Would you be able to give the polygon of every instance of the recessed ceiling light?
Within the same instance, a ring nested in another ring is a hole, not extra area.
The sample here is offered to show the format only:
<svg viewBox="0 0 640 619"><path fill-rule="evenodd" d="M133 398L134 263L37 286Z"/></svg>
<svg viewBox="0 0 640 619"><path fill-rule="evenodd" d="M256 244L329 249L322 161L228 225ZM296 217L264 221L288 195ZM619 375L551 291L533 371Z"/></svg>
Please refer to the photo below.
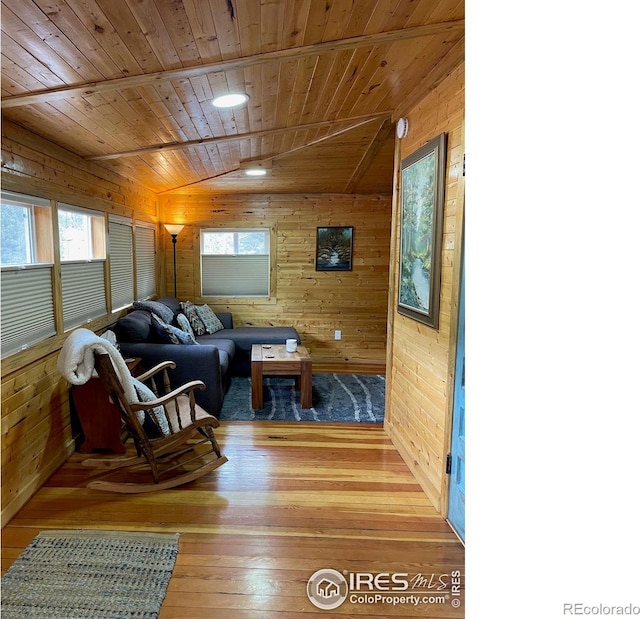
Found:
<svg viewBox="0 0 640 619"><path fill-rule="evenodd" d="M255 168L250 168L252 169L247 169L245 170L245 174L251 176L261 176L266 175L267 171L265 169Z"/></svg>
<svg viewBox="0 0 640 619"><path fill-rule="evenodd" d="M240 93L235 94L230 94L224 95L214 98L212 102L214 106L221 108L225 108L234 107L241 105L247 102L250 96Z"/></svg>

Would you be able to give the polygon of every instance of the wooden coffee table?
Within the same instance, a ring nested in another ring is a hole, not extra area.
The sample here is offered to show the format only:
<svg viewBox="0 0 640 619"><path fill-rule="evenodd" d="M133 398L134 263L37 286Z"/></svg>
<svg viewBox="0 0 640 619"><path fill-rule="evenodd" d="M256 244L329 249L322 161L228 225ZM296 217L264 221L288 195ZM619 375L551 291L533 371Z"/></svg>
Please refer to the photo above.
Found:
<svg viewBox="0 0 640 619"><path fill-rule="evenodd" d="M296 352L291 353L286 351L285 345L267 345L253 344L251 354L251 373L252 409L263 409L263 376L294 376L296 381L296 389L300 391L300 408L312 408L312 363L308 350L303 346L298 346Z"/></svg>

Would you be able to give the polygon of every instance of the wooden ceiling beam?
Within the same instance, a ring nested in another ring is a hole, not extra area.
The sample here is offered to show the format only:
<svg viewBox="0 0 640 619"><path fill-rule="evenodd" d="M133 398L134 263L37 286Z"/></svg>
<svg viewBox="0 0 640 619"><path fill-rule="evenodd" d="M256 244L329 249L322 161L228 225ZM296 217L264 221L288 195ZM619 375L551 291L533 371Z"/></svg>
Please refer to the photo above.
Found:
<svg viewBox="0 0 640 619"><path fill-rule="evenodd" d="M361 121L346 127L310 141L304 144L273 156L272 159L278 159L290 155L295 152L305 149L336 137L378 119L378 116L371 116ZM385 116L389 118L388 112Z"/></svg>
<svg viewBox="0 0 640 619"><path fill-rule="evenodd" d="M212 176L196 180L177 187L175 187L158 192L158 195L161 195L176 191L182 190L188 187L223 177L238 171L241 168L236 167L232 169Z"/></svg>
<svg viewBox="0 0 640 619"><path fill-rule="evenodd" d="M330 121L323 121L294 126L271 129L253 132L188 141L156 145L125 151L100 155L87 156L83 158L88 161L94 161L109 160L123 157L136 156L160 151L179 150L199 146L225 143L234 141L275 135L295 131L303 131L333 126L346 123L355 123L341 131L331 134L331 138L345 131L350 130L367 122L384 117L390 117L391 111L385 111L374 114ZM305 145L305 147L318 141Z"/></svg>
<svg viewBox="0 0 640 619"><path fill-rule="evenodd" d="M302 145L270 157L252 160L250 163L256 165L265 164L264 167L271 169L273 161L283 157L333 138L371 122L378 120L378 117L371 117L316 139L310 141ZM188 183L184 185L160 192L161 193L167 193L173 191L177 191L193 185L223 178L236 172L247 166L242 165L249 162L241 162L239 166L225 172ZM391 122L387 113L387 118L383 121L383 125L387 125L392 128ZM376 138L381 133L379 129Z"/></svg>
<svg viewBox="0 0 640 619"><path fill-rule="evenodd" d="M195 66L89 83L81 85L62 87L11 96L2 98L1 105L3 109L48 102L65 98L86 96L113 90L149 86L172 80L188 79L214 73L247 68L262 64L306 57L369 46L383 45L416 38L464 31L465 19L458 19L409 28L353 37L253 55Z"/></svg>

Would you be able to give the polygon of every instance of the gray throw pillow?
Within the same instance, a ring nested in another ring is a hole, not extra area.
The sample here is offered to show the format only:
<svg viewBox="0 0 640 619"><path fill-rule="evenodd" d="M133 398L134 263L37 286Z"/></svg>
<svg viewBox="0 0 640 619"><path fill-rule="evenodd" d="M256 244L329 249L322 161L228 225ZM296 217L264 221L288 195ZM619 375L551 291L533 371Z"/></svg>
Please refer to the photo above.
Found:
<svg viewBox="0 0 640 619"><path fill-rule="evenodd" d="M172 325L166 325L167 330L169 330L178 340L178 344L189 345L196 345L199 343L195 340L194 336Z"/></svg>
<svg viewBox="0 0 640 619"><path fill-rule="evenodd" d="M188 319L183 313L178 313L176 317L177 326L185 332L190 334L193 337L195 337L191 324Z"/></svg>
<svg viewBox="0 0 640 619"><path fill-rule="evenodd" d="M224 326L220 320L207 304L195 307L197 314L204 324L207 333L212 334L224 329Z"/></svg>
<svg viewBox="0 0 640 619"><path fill-rule="evenodd" d="M174 315L172 310L165 305L156 301L137 301L133 303L133 309L139 309L148 311L157 315L166 323L172 323Z"/></svg>
<svg viewBox="0 0 640 619"><path fill-rule="evenodd" d="M152 313L152 317L156 331L161 337L161 339L167 338L167 343L192 345L197 343L194 337L190 334L172 325L163 322L159 317Z"/></svg>
<svg viewBox="0 0 640 619"><path fill-rule="evenodd" d="M144 424L145 418L151 423L160 434L166 436L171 433L163 406L158 406L150 409L155 415L158 423L156 425L154 418L147 413L140 411L136 413L141 424ZM144 403L155 400L156 396L150 388L133 376L132 381L140 402Z"/></svg>
<svg viewBox="0 0 640 619"><path fill-rule="evenodd" d="M193 331L195 335L203 335L207 332L205 326L203 322L197 314L195 305L191 302L187 301L188 302L182 302L181 305L182 311L189 321L191 325Z"/></svg>

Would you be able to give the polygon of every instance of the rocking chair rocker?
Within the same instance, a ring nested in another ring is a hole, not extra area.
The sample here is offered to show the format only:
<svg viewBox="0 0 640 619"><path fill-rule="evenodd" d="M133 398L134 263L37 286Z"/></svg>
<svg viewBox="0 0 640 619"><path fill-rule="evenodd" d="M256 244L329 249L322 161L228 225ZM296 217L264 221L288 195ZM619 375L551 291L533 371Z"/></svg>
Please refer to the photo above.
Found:
<svg viewBox="0 0 640 619"><path fill-rule="evenodd" d="M95 352L95 368L108 393L120 412L126 432L132 437L136 448L137 456L113 458L91 458L83 461L83 465L109 471L124 469L128 479L142 471L150 471L153 481L113 481L98 479L88 483L88 488L124 493L139 493L167 489L195 480L224 464L228 459L221 455L213 430L219 426L219 420L200 408L194 401L194 389L204 389L203 381L191 381L174 390L170 387L167 369L176 367L174 362L166 361L136 378L143 383L150 380L152 391L157 397L144 402L129 402L109 354ZM155 376L161 371L165 395L159 397Z"/></svg>

